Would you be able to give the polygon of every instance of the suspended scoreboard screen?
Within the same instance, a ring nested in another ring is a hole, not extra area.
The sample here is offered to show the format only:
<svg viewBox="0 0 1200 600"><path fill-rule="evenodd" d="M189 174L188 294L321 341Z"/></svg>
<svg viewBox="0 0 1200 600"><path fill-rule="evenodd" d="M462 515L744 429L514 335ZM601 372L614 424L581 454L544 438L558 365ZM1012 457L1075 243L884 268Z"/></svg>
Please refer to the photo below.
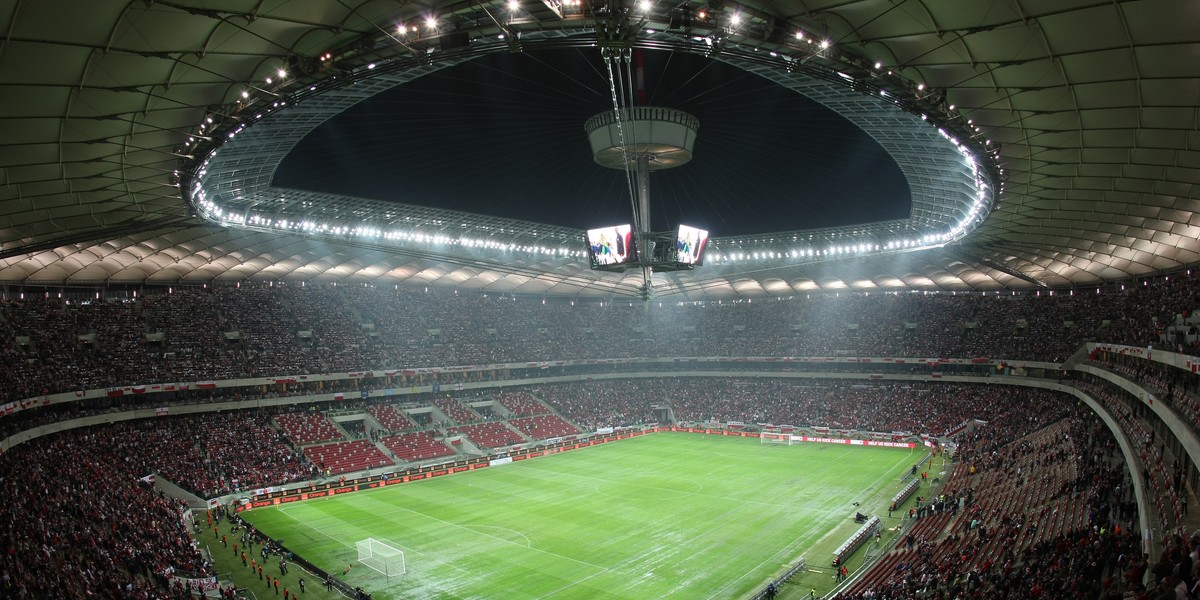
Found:
<svg viewBox="0 0 1200 600"><path fill-rule="evenodd" d="M674 262L684 265L703 265L703 255L708 239L708 231L681 224L678 228L675 243Z"/></svg>
<svg viewBox="0 0 1200 600"><path fill-rule="evenodd" d="M609 268L619 268L631 263L636 263L638 259L635 239L631 225L625 224L588 230L586 234L586 241L590 260L592 268L604 269Z"/></svg>

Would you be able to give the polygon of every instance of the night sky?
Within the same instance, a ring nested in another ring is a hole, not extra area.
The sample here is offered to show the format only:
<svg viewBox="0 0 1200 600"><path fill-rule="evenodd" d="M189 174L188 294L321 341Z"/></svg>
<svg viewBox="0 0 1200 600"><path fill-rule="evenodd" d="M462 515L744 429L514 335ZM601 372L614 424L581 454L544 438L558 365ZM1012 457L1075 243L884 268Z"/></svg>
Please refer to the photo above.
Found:
<svg viewBox="0 0 1200 600"><path fill-rule="evenodd" d="M597 49L575 49L544 52L490 55L437 72L369 99L312 131L284 161L275 175L274 185L431 206L580 228L632 222L631 202L623 173L594 165L583 126L588 117L613 108L606 73ZM795 93L731 66L690 54L645 51L647 104L681 109L698 117L700 124L692 163L650 175L654 230L670 230L680 222L709 229L715 237L843 225L907 217L910 209L907 183L895 163L868 135L831 111Z"/></svg>

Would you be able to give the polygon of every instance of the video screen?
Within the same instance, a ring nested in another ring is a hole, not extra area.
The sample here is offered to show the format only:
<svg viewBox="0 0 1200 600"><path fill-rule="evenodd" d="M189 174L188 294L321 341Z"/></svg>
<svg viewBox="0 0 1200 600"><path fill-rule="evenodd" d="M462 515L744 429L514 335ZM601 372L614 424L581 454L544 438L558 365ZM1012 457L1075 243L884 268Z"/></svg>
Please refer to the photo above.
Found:
<svg viewBox="0 0 1200 600"><path fill-rule="evenodd" d="M631 224L620 225L588 230L587 235L587 244L593 265L601 267L625 264L637 261L637 252Z"/></svg>
<svg viewBox="0 0 1200 600"><path fill-rule="evenodd" d="M681 224L676 235L674 260L678 263L692 265L703 265L703 254L708 238L708 231Z"/></svg>

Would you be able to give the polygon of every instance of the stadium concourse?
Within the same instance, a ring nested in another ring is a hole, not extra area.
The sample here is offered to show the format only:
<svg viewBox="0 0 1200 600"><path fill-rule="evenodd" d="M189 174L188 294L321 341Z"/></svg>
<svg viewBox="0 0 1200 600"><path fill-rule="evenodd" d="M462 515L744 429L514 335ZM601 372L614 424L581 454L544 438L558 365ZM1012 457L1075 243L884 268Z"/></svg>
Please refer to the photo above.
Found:
<svg viewBox="0 0 1200 600"><path fill-rule="evenodd" d="M2 585L7 597L182 598L181 580L215 575L188 537L184 504L154 486L169 481L191 499L232 498L262 488L363 472L388 472L547 439L589 435L597 429L667 421L743 428L769 422L817 430L886 432L886 436L933 436L957 445L956 461L939 494L895 519L903 534L897 545L836 592L843 598L1043 598L1149 597L1158 588L1193 584L1197 542L1187 508L1197 481L1191 448L1199 425L1196 369L1164 360L1196 350L1197 277L1178 276L1065 294L848 294L763 301L650 305L577 302L351 286L253 285L156 289L100 298L10 292L0 305L6 398L0 473L11 493L0 514L5 529ZM637 362L646 355L684 358L663 362Z"/></svg>

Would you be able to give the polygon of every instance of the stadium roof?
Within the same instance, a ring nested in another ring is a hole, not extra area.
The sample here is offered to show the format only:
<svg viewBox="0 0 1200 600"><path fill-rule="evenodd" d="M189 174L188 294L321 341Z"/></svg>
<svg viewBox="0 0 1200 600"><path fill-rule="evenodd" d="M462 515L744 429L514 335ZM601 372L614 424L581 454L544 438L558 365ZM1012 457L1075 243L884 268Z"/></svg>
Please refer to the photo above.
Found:
<svg viewBox="0 0 1200 600"><path fill-rule="evenodd" d="M484 53L555 47L584 47L597 40L595 27L622 13L622 35L609 34L604 43L703 54L770 78L841 112L879 141L904 171L914 198L910 219L812 231L785 231L713 240L709 264L690 272L657 276L655 294L681 299L775 296L815 290L966 290L1078 286L1177 269L1200 259L1200 5L1187 1L1077 2L781 1L766 3L629 4L628 8L551 0L523 0L513 12L507 2L412 4L372 1L155 2L15 1L0 16L0 281L38 285L193 282L256 279L450 285L504 292L633 296L641 275L589 271L577 230L539 223L535 213L523 221L270 187L276 165L307 131L373 92ZM416 220L420 226L399 230L380 219ZM980 166L975 176L961 169L967 155Z"/></svg>

